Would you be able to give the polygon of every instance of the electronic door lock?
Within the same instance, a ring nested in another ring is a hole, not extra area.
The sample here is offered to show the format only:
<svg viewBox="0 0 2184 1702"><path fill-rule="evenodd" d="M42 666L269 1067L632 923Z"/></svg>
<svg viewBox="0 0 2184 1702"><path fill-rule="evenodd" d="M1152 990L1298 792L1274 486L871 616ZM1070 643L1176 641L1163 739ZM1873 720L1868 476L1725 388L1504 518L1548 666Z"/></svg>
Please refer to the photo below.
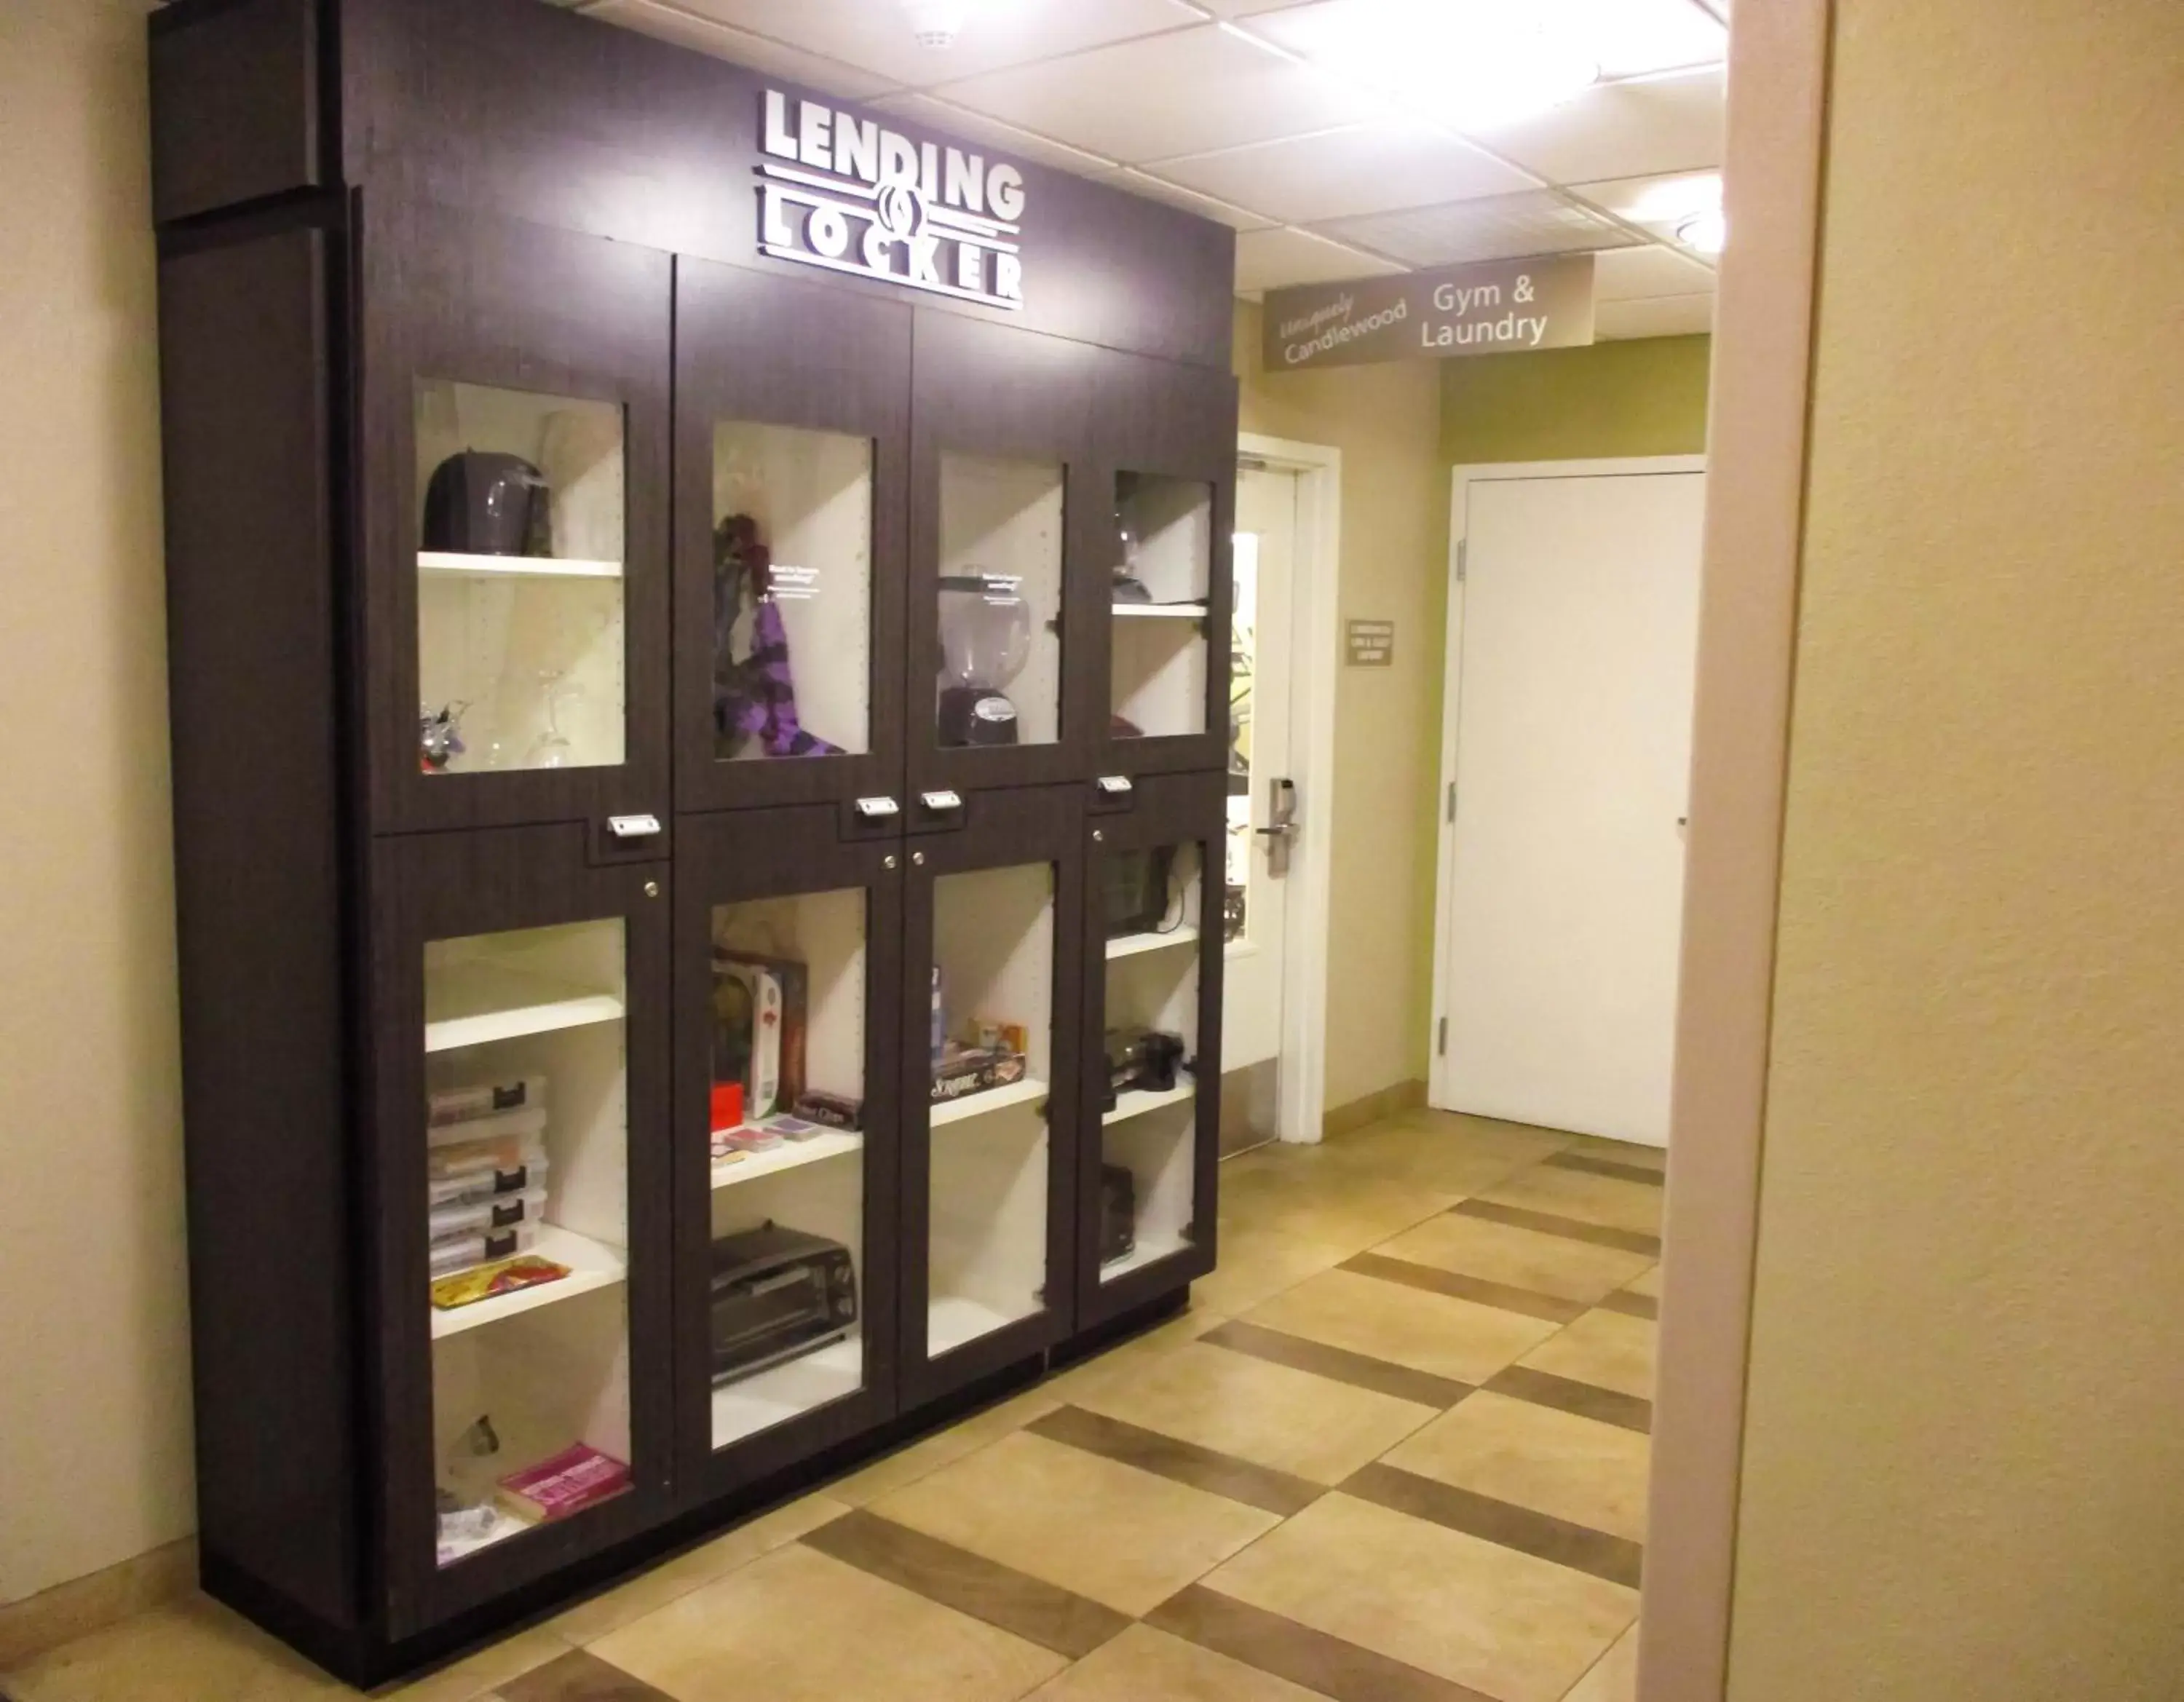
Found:
<svg viewBox="0 0 2184 1702"><path fill-rule="evenodd" d="M936 814L959 811L963 808L963 800L958 793L950 788L922 792L920 801L924 809Z"/></svg>
<svg viewBox="0 0 2184 1702"><path fill-rule="evenodd" d="M1105 797L1116 798L1129 796L1134 791L1134 782L1128 776L1122 775L1104 775L1097 777L1095 783L1097 788Z"/></svg>
<svg viewBox="0 0 2184 1702"><path fill-rule="evenodd" d="M854 807L857 815L866 820L886 820L900 815L900 810L897 799L889 796L872 796L856 798Z"/></svg>
<svg viewBox="0 0 2184 1702"><path fill-rule="evenodd" d="M624 843L658 836L662 831L660 819L651 813L610 816L607 824L609 832L615 840Z"/></svg>

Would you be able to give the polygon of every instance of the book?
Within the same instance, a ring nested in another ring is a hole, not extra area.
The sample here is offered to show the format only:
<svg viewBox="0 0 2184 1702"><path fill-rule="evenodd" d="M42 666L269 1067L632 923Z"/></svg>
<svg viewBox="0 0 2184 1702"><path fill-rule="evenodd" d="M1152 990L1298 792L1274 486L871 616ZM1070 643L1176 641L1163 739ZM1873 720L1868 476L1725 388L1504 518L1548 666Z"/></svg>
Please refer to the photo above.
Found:
<svg viewBox="0 0 2184 1702"><path fill-rule="evenodd" d="M501 1503L519 1517L536 1521L564 1518L618 1493L629 1486L630 1474L628 1465L581 1442L539 1464L499 1480Z"/></svg>

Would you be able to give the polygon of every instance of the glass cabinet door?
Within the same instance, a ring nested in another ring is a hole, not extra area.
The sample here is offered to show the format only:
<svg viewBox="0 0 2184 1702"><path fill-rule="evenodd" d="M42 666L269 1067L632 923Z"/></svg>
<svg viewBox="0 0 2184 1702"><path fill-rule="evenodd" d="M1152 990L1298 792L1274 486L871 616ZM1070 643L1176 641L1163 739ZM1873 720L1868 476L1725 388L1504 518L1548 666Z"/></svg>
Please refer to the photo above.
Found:
<svg viewBox="0 0 2184 1702"><path fill-rule="evenodd" d="M915 1270L903 1321L907 1360L918 1372L909 1398L934 1394L1050 1343L1067 1318L1067 1219L1057 1212L1073 1161L1073 1036L1080 1011L1076 859L1067 854L1071 797L1037 791L986 795L970 828L912 841L911 1009L905 1015L904 1092L925 1132L905 1198Z"/></svg>
<svg viewBox="0 0 2184 1702"><path fill-rule="evenodd" d="M407 831L660 814L666 809L667 457L671 357L671 264L666 254L543 226L422 209L392 210L363 253L359 508L365 537L366 670L375 826Z"/></svg>
<svg viewBox="0 0 2184 1702"><path fill-rule="evenodd" d="M380 1238L391 1618L408 1630L431 1624L621 1539L659 1512L669 1478L669 1243L665 1152L668 990L664 865L589 867L583 831L574 826L382 838L375 848L376 930L375 1168Z"/></svg>
<svg viewBox="0 0 2184 1702"><path fill-rule="evenodd" d="M1115 481L1115 542L1110 616L1110 737L1117 741L1201 734L1206 730L1209 611L1213 555L1214 487L1209 483L1123 471Z"/></svg>
<svg viewBox="0 0 2184 1702"><path fill-rule="evenodd" d="M939 461L940 556L933 614L938 672L934 683L933 735L940 748L962 751L1055 743L1061 738L1062 691L1061 615L1065 518L1065 469L1061 464L951 453Z"/></svg>
<svg viewBox="0 0 2184 1702"><path fill-rule="evenodd" d="M872 1425L892 1411L891 1347L897 1225L893 1063L900 1019L901 854L883 844L844 843L834 809L809 806L690 821L677 844L682 897L677 943L681 1054L676 1133L688 1321L682 1343L687 1454L699 1479L723 1491Z"/></svg>
<svg viewBox="0 0 2184 1702"><path fill-rule="evenodd" d="M1094 1001L1086 1025L1092 1068L1085 1094L1085 1126L1100 1132L1080 1177L1079 1287L1081 1321L1096 1321L1212 1269L1212 1169L1218 1125L1218 976L1222 955L1222 777L1206 776L1155 777L1137 782L1128 811L1093 815L1089 872Z"/></svg>
<svg viewBox="0 0 2184 1702"><path fill-rule="evenodd" d="M685 258L677 271L677 560L682 619L677 642L677 801L684 810L797 804L900 794L903 788L901 716L911 314L907 308Z"/></svg>

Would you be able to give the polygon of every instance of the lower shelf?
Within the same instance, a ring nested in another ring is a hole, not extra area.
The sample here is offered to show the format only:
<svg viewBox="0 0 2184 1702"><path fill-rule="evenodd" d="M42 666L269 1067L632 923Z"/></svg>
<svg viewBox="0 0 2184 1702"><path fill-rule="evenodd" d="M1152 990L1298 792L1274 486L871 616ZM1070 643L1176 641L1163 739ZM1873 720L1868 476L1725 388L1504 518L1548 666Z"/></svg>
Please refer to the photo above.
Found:
<svg viewBox="0 0 2184 1702"><path fill-rule="evenodd" d="M956 1100L932 1104L928 1125L934 1128L1045 1099L1050 1092L1049 1083L1038 1078L1028 1078L1017 1082L988 1089Z"/></svg>
<svg viewBox="0 0 2184 1702"><path fill-rule="evenodd" d="M1012 1315L986 1304L960 1296L947 1296L932 1300L928 1311L928 1358L935 1358L1036 1313L1036 1302L1025 1310Z"/></svg>
<svg viewBox="0 0 2184 1702"><path fill-rule="evenodd" d="M627 1264L621 1250L552 1223L542 1224L530 1253L569 1267L568 1276L452 1310L431 1308L432 1337L437 1341L625 1281Z"/></svg>
<svg viewBox="0 0 2184 1702"><path fill-rule="evenodd" d="M1186 1250L1193 1243L1185 1237L1178 1233L1157 1238L1140 1238L1130 1254L1100 1269L1100 1281L1104 1283L1116 1280L1141 1268Z"/></svg>
<svg viewBox="0 0 2184 1702"><path fill-rule="evenodd" d="M712 1444L716 1450L855 1392L863 1387L864 1350L861 1332L853 1330L842 1340L750 1376L715 1388L711 1398Z"/></svg>
<svg viewBox="0 0 2184 1702"><path fill-rule="evenodd" d="M1187 1102L1195 1095L1195 1082L1185 1082L1166 1092L1129 1090L1118 1094L1117 1106L1103 1114L1103 1126L1110 1126L1166 1106Z"/></svg>

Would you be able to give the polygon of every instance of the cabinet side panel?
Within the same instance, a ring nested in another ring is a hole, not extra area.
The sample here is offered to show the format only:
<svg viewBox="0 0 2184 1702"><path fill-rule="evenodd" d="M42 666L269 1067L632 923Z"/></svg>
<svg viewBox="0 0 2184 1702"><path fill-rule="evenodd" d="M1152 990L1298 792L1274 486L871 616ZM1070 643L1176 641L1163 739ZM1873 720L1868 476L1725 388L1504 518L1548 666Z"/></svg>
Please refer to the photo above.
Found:
<svg viewBox="0 0 2184 1702"><path fill-rule="evenodd" d="M329 520L326 233L303 229L162 261L161 357L177 876L199 1510L203 1546L327 1622L347 1627L357 1616L358 1493L354 1263L345 1152L341 825L337 769L337 603Z"/></svg>
<svg viewBox="0 0 2184 1702"><path fill-rule="evenodd" d="M198 0L155 14L150 21L154 215L161 224L320 183L318 30L312 0Z"/></svg>

